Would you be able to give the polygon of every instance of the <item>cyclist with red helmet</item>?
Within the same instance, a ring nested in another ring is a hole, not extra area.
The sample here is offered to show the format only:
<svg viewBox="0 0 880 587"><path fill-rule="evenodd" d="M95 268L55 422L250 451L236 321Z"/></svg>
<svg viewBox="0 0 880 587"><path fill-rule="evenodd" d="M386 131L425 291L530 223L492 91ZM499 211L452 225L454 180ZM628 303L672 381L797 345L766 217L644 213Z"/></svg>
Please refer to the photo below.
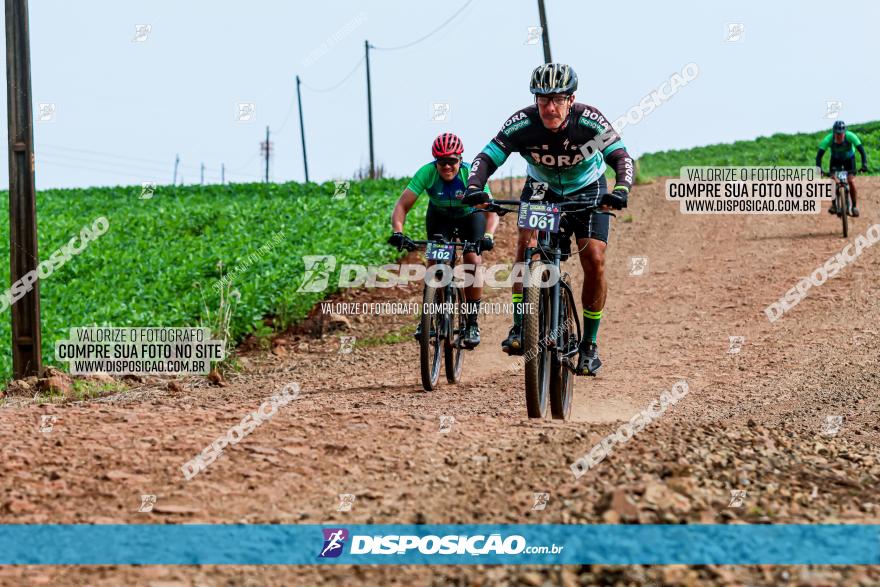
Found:
<svg viewBox="0 0 880 587"><path fill-rule="evenodd" d="M428 240L439 234L449 240L457 227L460 240L478 243L477 250L464 250L463 262L473 268L480 264L480 253L494 248L493 236L498 224L498 216L493 213L484 213L461 201L467 188L466 182L470 171L470 165L462 162L463 144L460 138L452 133L443 133L436 138L432 146L433 161L422 166L413 177L397 201L391 216L392 233L388 243L401 249L410 241L403 233L404 223L407 215L421 194L427 192L429 201L426 217L426 229ZM461 342L468 348L475 348L480 343L480 332L477 319L481 302L482 286L475 284L465 288L465 297L468 303L468 325ZM421 334L417 330L416 339Z"/></svg>

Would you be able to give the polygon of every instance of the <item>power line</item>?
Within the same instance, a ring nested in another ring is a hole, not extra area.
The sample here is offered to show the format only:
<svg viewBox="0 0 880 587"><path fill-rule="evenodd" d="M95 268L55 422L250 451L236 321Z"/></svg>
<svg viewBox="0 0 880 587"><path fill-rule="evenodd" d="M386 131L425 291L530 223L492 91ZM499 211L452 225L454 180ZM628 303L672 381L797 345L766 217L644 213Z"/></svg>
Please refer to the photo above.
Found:
<svg viewBox="0 0 880 587"><path fill-rule="evenodd" d="M129 170L156 175L163 175L168 173L168 164L151 159L130 157L90 150L47 145L47 151L39 150L36 158L40 159L46 156L73 162L82 161L86 163L113 167L117 169L121 167ZM250 178L258 177L257 174L237 173L253 160L253 156L248 162L232 171L234 175ZM119 162L108 159L117 158L125 160L149 162L156 162L157 165L144 163ZM181 168L188 168L194 171L201 170L200 166L179 164ZM205 166L205 171L215 174L220 173L220 167L216 168ZM60 149L71 153L53 153L53 149Z"/></svg>
<svg viewBox="0 0 880 587"><path fill-rule="evenodd" d="M161 166L167 167L169 161L162 161L154 159L141 158L122 155L85 149L81 149L49 144L43 144L39 145L40 149L46 148L81 153L85 153L99 155L106 157L130 160L143 162L154 163Z"/></svg>
<svg viewBox="0 0 880 587"><path fill-rule="evenodd" d="M87 156L67 154L61 154L49 152L42 152L38 150L36 154L36 159L39 160L48 157L58 159L66 162L75 163L82 162L88 164L96 164L117 169L127 169L133 172L155 174L168 174L169 170L168 167L160 168L142 164L124 163L113 161L104 160L91 156Z"/></svg>
<svg viewBox="0 0 880 587"><path fill-rule="evenodd" d="M463 6L459 9L450 17L435 29L424 36L409 43L393 47L378 47L372 44L371 47L380 50L388 51L401 50L415 45L427 39L442 29L463 12L465 8L473 2L473 0L467 0Z"/></svg>
<svg viewBox="0 0 880 587"><path fill-rule="evenodd" d="M73 160L49 153L37 154L36 161L37 166L43 163L78 169L84 169L101 173L117 175L123 177L135 178L142 182L146 178L168 173L167 169L159 171L149 170L128 165L122 166L118 165L114 162L106 162L77 158ZM257 174L235 173L238 177L250 179L256 178ZM79 162L84 160L86 164Z"/></svg>
<svg viewBox="0 0 880 587"><path fill-rule="evenodd" d="M260 154L259 152L255 154L247 161L247 162L233 169L231 169L231 171L236 172L241 170L245 168L257 158Z"/></svg>
<svg viewBox="0 0 880 587"><path fill-rule="evenodd" d="M312 87L304 82L301 82L303 86L315 92L319 93L323 93L328 92L334 90L340 86L344 83L356 73L365 59L365 57L362 57L355 66L341 81L334 85L328 88L321 89Z"/></svg>
<svg viewBox="0 0 880 587"><path fill-rule="evenodd" d="M92 167L78 163L66 163L45 158L46 157L39 157L36 161L36 165L38 168L41 164L45 164L49 166L59 166L72 168L107 174L134 179L143 180L143 176L118 169L109 169Z"/></svg>
<svg viewBox="0 0 880 587"><path fill-rule="evenodd" d="M276 134L279 134L283 130L287 123L293 111L292 107L288 109L288 112L285 118L280 126L276 132Z"/></svg>
<svg viewBox="0 0 880 587"><path fill-rule="evenodd" d="M41 154L94 163L113 165L123 165L128 168L133 168L154 173L167 173L169 162L152 159L127 156L86 149L81 149L56 145L42 145L39 150L48 149ZM236 173L253 161L254 156L245 163L232 170L237 175L248 177L257 177L257 174L242 174ZM194 172L200 170L200 166L179 163L179 167L183 169L187 168ZM219 173L220 169L205 165L205 170L214 173ZM106 159L120 159L124 161L132 161L136 163L106 161ZM68 151L75 154L63 153L52 153L52 150ZM169 160L172 165L174 160Z"/></svg>

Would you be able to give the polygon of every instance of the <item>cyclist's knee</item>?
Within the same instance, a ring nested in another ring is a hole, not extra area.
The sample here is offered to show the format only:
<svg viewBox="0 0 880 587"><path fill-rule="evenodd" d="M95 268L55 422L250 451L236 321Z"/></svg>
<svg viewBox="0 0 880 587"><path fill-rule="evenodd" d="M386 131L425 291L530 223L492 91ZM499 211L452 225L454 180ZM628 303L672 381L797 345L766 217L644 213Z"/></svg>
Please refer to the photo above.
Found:
<svg viewBox="0 0 880 587"><path fill-rule="evenodd" d="M537 233L535 230L527 229L520 228L518 232L518 246L524 244L528 245L529 244L536 240Z"/></svg>
<svg viewBox="0 0 880 587"><path fill-rule="evenodd" d="M605 248L602 243L598 243L591 240L586 246L582 248L579 255L582 267L586 270L594 271L600 271L604 269L605 255Z"/></svg>

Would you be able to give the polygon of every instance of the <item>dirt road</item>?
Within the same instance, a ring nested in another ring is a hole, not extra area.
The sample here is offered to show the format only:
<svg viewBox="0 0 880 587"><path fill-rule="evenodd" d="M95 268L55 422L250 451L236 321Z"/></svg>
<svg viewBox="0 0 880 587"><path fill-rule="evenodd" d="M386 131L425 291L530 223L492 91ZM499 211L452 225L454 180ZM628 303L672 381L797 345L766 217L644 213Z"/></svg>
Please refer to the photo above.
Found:
<svg viewBox="0 0 880 587"><path fill-rule="evenodd" d="M412 317L349 317L350 327L319 339L289 333L270 350L244 351L243 370L227 376L227 386L216 386L196 377L183 382L183 391L170 391L162 384L142 384L122 394L92 402L44 405L13 398L0 411L0 510L6 523L811 523L880 523L880 295L880 247L870 248L773 324L762 310L843 247L838 220L823 212L817 216L684 216L664 197L660 181L635 188L631 207L613 223L607 261L610 292L598 339L605 367L598 378L577 378L572 421L527 420L520 372L498 346L509 326L508 315L483 319L483 345L466 357L464 382L428 394L421 390L415 342L381 343L380 337L409 329ZM306 584L623 584L878 584L880 570L861 567L385 567L149 567L1 568L1 584L177 585ZM303 393L191 481L184 480L180 467L286 383L296 381ZM690 394L583 476L575 480L569 465L683 378ZM861 218L855 220L850 240L880 220L880 179L859 177ZM489 263L510 261L514 235L513 220L505 219ZM348 292L340 299L385 300L388 291ZM339 354L339 334L358 338L354 353ZM629 263L632 256L648 257L646 272L632 276ZM402 300L420 301L416 286L392 294ZM142 494L157 496L152 512L139 512ZM550 493L545 510L533 510L535 492ZM341 493L356 496L350 511L338 511ZM483 299L508 302L509 291L487 291ZM41 415L56 415L51 431L40 432ZM739 352L730 353L730 337L744 337ZM577 286L581 281L579 266L566 264Z"/></svg>

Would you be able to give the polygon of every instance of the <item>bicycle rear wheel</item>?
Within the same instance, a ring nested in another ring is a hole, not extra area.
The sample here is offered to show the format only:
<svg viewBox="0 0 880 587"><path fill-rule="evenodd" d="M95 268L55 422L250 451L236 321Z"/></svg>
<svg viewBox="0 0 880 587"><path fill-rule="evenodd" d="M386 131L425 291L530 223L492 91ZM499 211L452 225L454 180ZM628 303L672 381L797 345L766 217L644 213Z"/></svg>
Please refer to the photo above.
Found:
<svg viewBox="0 0 880 587"><path fill-rule="evenodd" d="M444 361L446 378L449 383L456 383L460 381L464 354L460 342L464 335L467 324L467 316L464 311L465 298L463 288L452 286L453 295L450 301L454 302L453 311L448 315L449 321L448 334L444 343Z"/></svg>
<svg viewBox="0 0 880 587"><path fill-rule="evenodd" d="M443 302L443 289L426 285L423 294L423 310L421 318L420 355L420 365L422 385L427 392L435 389L439 379L441 358L442 314L436 311L437 305Z"/></svg>
<svg viewBox="0 0 880 587"><path fill-rule="evenodd" d="M557 419L568 420L571 413L574 375L571 369L565 364L572 360L564 358L565 354L578 348L576 306L570 289L560 286L560 312L558 328L560 335L556 340L561 340L561 344L551 355L549 392L552 418ZM562 278L562 283L569 284L569 277L566 273Z"/></svg>
<svg viewBox="0 0 880 587"><path fill-rule="evenodd" d="M537 260L530 263L528 281L524 286L523 307L523 334L525 369L525 389L528 418L545 418L547 413L548 395L550 380L550 354L546 346L546 338L549 332L550 304L548 288L540 288L542 277L546 270L543 261Z"/></svg>

